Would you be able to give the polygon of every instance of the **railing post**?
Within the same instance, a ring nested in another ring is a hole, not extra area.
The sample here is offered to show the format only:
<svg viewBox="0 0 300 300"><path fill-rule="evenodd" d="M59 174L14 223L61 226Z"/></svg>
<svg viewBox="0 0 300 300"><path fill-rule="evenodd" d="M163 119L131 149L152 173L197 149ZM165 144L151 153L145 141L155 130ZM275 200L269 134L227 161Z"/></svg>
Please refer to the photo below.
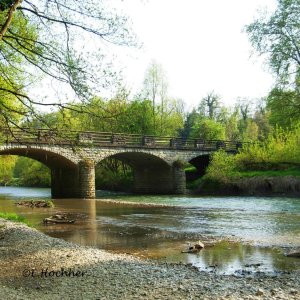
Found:
<svg viewBox="0 0 300 300"><path fill-rule="evenodd" d="M175 139L173 138L171 138L170 141L169 145L172 149L174 147L175 143Z"/></svg>
<svg viewBox="0 0 300 300"><path fill-rule="evenodd" d="M241 142L237 142L236 144L236 148L237 152L241 147L242 149L243 144Z"/></svg>
<svg viewBox="0 0 300 300"><path fill-rule="evenodd" d="M200 139L196 139L194 142L194 147L198 149L203 149L205 144L204 140Z"/></svg>
<svg viewBox="0 0 300 300"><path fill-rule="evenodd" d="M216 142L216 149L218 150L222 148L223 149L227 148L226 147L226 143L225 145L224 141L220 141L220 140Z"/></svg>

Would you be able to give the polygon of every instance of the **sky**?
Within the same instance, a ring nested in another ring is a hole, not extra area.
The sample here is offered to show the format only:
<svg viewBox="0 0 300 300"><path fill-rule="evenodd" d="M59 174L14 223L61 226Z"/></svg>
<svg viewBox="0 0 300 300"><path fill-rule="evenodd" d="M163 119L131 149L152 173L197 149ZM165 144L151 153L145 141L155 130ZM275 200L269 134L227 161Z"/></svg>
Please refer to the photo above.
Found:
<svg viewBox="0 0 300 300"><path fill-rule="evenodd" d="M188 107L196 106L204 96L213 91L219 95L224 103L230 105L238 98L258 98L266 96L274 84L274 78L265 63L265 59L251 54L253 50L247 35L243 30L244 26L252 22L257 15L257 10L265 8L269 10L275 10L276 0L138 0L114 0L117 7L129 16L132 22L132 27L143 45L142 49L128 50L121 49L117 55L119 63L123 66L127 86L134 93L141 88L145 72L151 61L155 60L161 64L166 72L169 84L169 95L184 100Z"/></svg>

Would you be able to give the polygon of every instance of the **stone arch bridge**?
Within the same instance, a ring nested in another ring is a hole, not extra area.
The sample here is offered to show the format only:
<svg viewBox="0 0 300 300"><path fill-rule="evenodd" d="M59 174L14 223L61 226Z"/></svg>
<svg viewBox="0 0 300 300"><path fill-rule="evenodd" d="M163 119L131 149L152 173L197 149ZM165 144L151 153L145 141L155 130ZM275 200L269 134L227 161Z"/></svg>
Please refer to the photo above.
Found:
<svg viewBox="0 0 300 300"><path fill-rule="evenodd" d="M243 145L239 142L217 141L208 141L193 139L147 136L93 132L84 132L47 130L43 129L38 130L18 129L19 130L1 131L1 137L4 142L0 146L0 155L14 155L25 156L39 161L51 169L51 192L53 198L95 198L95 165L108 157L119 159L132 167L134 172L134 189L135 193L154 194L181 194L185 192L186 179L183 164L189 162L199 169L208 163L209 154L217 149L222 148L229 152L235 152Z"/></svg>

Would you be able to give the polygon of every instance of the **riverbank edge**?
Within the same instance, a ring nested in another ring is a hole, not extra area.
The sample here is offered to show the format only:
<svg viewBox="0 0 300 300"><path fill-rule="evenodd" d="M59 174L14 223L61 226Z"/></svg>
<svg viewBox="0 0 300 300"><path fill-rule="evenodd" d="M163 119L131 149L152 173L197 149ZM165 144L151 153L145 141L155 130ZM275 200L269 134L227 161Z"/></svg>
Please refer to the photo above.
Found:
<svg viewBox="0 0 300 300"><path fill-rule="evenodd" d="M263 276L252 278L219 275L201 272L190 265L166 263L161 263L149 260L141 260L132 256L123 254L113 254L103 250L74 244L60 239L50 237L34 229L22 224L0 219L0 299L15 299L19 298L32 299L82 299L196 299L243 299L299 299L300 292L300 272L295 272L274 277ZM79 272L85 276L53 276L43 277L41 273L59 272L63 269L68 271Z"/></svg>
<svg viewBox="0 0 300 300"><path fill-rule="evenodd" d="M188 190L187 194L194 195L199 195L226 196L267 196L274 197L278 196L291 197L300 197L300 178L295 176L287 175L289 176L260 176L237 178L227 178L226 181L221 182L209 180L203 180L196 188Z"/></svg>

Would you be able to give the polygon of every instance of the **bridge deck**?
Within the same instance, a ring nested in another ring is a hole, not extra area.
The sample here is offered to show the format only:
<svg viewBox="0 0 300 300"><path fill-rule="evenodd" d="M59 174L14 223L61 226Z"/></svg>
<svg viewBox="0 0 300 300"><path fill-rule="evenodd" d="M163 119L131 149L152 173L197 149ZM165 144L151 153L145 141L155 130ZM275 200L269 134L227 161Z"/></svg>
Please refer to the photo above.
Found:
<svg viewBox="0 0 300 300"><path fill-rule="evenodd" d="M130 147L147 148L170 149L174 149L208 151L215 151L221 148L229 152L235 152L242 147L243 143L235 141L209 140L195 139L186 139L175 137L164 137L145 135L101 132L87 131L73 131L41 129L25 129L0 130L2 139L6 144L40 144L53 145L70 146L93 147Z"/></svg>

